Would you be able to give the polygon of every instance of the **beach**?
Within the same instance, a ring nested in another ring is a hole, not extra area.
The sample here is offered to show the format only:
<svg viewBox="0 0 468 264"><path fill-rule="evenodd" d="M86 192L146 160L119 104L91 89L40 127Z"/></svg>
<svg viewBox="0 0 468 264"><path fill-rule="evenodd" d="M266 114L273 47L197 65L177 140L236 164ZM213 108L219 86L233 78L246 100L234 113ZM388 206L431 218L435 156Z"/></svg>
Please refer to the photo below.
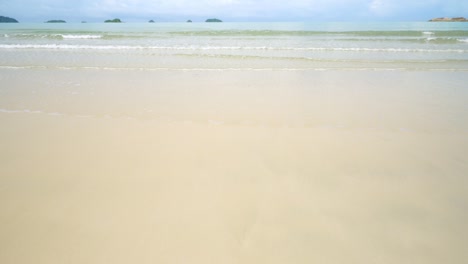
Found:
<svg viewBox="0 0 468 264"><path fill-rule="evenodd" d="M153 25L132 24L120 25L17 25L0 27L0 239L0 263L411 263L464 263L468 256L465 250L468 234L465 224L468 220L468 88L468 28L460 24L409 23L368 25L279 23L263 24L224 23L220 25L157 23Z"/></svg>

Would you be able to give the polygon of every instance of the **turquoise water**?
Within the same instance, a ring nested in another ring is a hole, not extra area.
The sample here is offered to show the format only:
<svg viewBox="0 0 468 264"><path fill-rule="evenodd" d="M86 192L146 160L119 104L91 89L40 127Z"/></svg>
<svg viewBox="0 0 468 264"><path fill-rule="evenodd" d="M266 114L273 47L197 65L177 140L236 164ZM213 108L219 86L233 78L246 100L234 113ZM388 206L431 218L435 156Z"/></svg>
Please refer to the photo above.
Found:
<svg viewBox="0 0 468 264"><path fill-rule="evenodd" d="M95 24L91 23L77 24L10 24L0 26L0 67L81 67L147 69L284 69L294 70L309 69L324 70L328 69L445 70L468 71L468 23L413 23L195 23ZM135 56L136 61L129 58Z"/></svg>

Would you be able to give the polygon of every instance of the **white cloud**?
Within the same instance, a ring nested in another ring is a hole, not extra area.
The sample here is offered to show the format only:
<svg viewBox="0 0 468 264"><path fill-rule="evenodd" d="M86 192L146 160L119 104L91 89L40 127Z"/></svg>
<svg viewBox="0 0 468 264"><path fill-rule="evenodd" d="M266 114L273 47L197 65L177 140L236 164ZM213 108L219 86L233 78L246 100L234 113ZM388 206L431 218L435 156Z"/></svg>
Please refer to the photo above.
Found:
<svg viewBox="0 0 468 264"><path fill-rule="evenodd" d="M372 13L381 16L386 16L392 14L394 11L394 7L393 3L396 1L380 0L373 0L370 2L369 9L371 12Z"/></svg>
<svg viewBox="0 0 468 264"><path fill-rule="evenodd" d="M419 17L430 16L434 14L442 16L462 16L468 14L468 1L454 0L285 0L166 0L77 0L73 1L53 0L24 0L6 1L0 0L0 9L4 15L18 16L30 19L34 18L47 19L51 17L75 18L78 20L90 18L102 19L117 16L124 18L134 18L134 20L160 17L169 18L218 16L225 18L248 20L252 19L275 20L355 20L364 19L369 20L383 18L398 20L410 18L415 16Z"/></svg>

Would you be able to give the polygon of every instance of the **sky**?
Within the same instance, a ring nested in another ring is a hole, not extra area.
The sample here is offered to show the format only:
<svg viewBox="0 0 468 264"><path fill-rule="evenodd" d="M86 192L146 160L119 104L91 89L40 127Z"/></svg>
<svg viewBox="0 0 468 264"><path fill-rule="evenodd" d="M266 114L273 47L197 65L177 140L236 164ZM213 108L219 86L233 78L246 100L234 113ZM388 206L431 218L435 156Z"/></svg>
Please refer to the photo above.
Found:
<svg viewBox="0 0 468 264"><path fill-rule="evenodd" d="M203 21L207 18L219 18L225 21L379 21L425 21L434 17L447 17L468 16L468 0L70 0L0 0L0 15L14 18L22 22L40 22L52 19L63 19L69 22L79 22L85 20L89 22L101 22L105 19L120 18L126 22L145 22L151 19L157 22L168 22L183 21L190 19L194 21Z"/></svg>

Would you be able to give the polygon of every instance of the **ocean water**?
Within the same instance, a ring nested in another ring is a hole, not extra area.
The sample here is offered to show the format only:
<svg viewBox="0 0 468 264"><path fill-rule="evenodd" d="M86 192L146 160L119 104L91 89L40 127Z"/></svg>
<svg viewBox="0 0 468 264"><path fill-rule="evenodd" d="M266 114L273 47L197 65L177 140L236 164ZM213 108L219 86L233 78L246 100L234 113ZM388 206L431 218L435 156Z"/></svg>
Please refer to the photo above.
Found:
<svg viewBox="0 0 468 264"><path fill-rule="evenodd" d="M468 205L468 23L412 23L245 23L1 24L0 32L0 263L361 263L456 263L466 263Z"/></svg>
<svg viewBox="0 0 468 264"><path fill-rule="evenodd" d="M150 70L155 69L258 69L301 70L305 69L320 70L334 69L353 70L371 69L436 70L466 70L468 34L468 27L463 23L221 23L101 24L28 24L2 25L0 36L0 48L2 52L2 67L71 67L121 68ZM117 59L108 58L120 54L124 54L123 58ZM130 56L135 56L136 60L131 60Z"/></svg>

